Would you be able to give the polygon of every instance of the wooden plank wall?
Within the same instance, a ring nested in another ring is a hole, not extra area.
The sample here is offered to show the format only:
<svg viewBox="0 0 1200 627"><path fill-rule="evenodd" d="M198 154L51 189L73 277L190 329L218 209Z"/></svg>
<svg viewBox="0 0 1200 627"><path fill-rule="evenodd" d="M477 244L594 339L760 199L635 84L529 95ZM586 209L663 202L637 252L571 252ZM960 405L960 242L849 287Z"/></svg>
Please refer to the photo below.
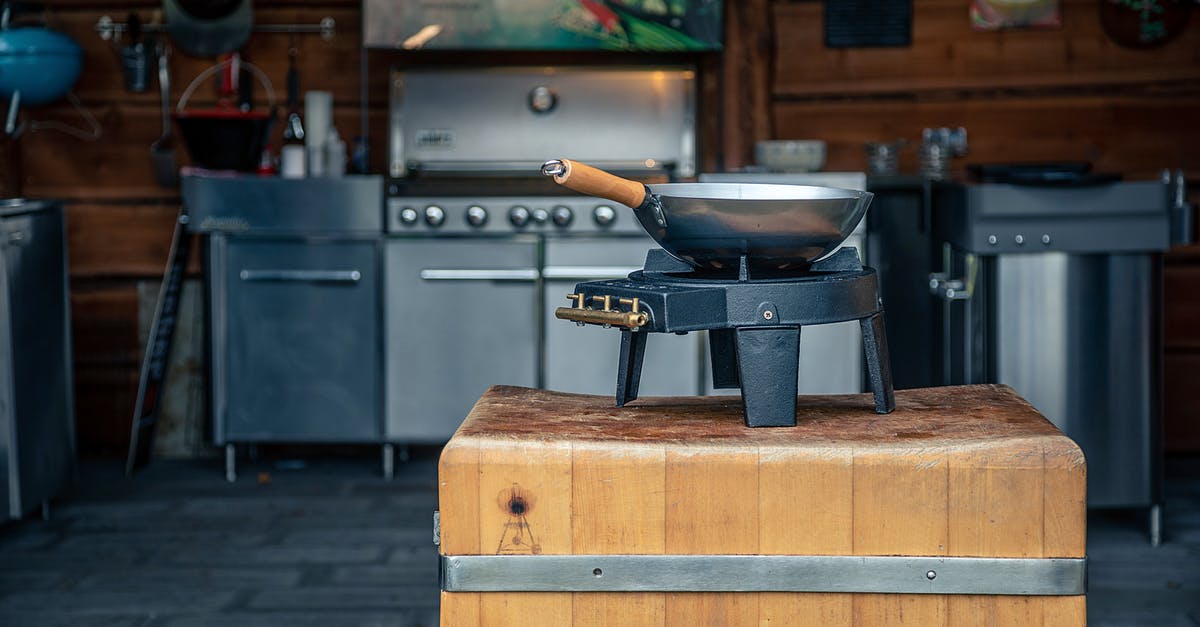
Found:
<svg viewBox="0 0 1200 627"><path fill-rule="evenodd" d="M136 287L139 281L160 279L167 255L174 218L179 206L178 189L159 187L152 173L150 146L160 134L160 101L155 78L144 94L125 91L116 46L99 38L94 28L103 15L124 23L133 11L147 24L162 19L156 0L49 0L46 12L32 16L73 37L84 49L84 72L74 91L103 127L103 138L93 143L51 132L29 133L17 142L0 141L0 195L64 199L68 202L70 266L74 320L79 446L84 454L123 454L127 444L139 364ZM333 92L335 124L348 143L361 133L361 13L359 0L255 0L256 24L316 24L326 16L336 20L336 36L329 42L314 34L297 35L300 90L321 89ZM499 65L546 63L544 53L451 53L370 51L367 58L366 113L373 171L382 172L386 145L387 69L421 65ZM717 55L695 57L565 53L556 57L564 64L696 63L700 69L701 103L716 101L719 71ZM255 32L242 54L265 71L283 100L291 35ZM190 80L215 61L176 53L171 57L172 101L177 102ZM81 125L77 112L65 100L27 111L26 117ZM718 133L719 115L705 115L700 122L702 144L707 144L705 169L715 169L713 139ZM193 102L205 107L214 101L213 88L198 89ZM190 162L179 135L175 135L175 158L181 166ZM280 145L281 125L276 125L273 144ZM255 96L265 103L265 90L256 89Z"/></svg>
<svg viewBox="0 0 1200 627"><path fill-rule="evenodd" d="M126 448L140 362L137 282L161 278L179 202L177 188L159 187L152 173L150 147L161 131L158 86L153 74L146 93L131 93L124 89L116 47L95 33L96 22L105 14L122 23L134 11L146 23L162 18L157 1L141 0L102 3L92 0L54 0L40 17L84 47L84 71L74 91L103 127L103 136L97 142L85 142L54 132L29 133L0 155L4 192L68 201L68 247L74 329L79 451L86 455L121 455ZM325 89L334 93L336 124L347 141L360 134L359 74L360 13L358 1L259 0L255 5L255 22L316 24L326 15L337 20L337 34L331 42L310 34L298 35L300 89ZM290 35L255 33L245 51L246 58L263 68L283 99ZM171 58L172 102L177 102L190 80L216 60L190 57L175 50ZM78 116L65 100L25 111L26 118L82 125ZM386 101L385 74L380 72L371 88L371 122L380 125ZM197 90L196 103L203 107L214 102L214 89L203 87ZM190 162L179 135L175 135L176 159L181 166ZM265 90L258 88L254 95L265 103ZM383 143L378 142L375 158L381 158ZM274 142L278 146L281 132L277 125ZM199 271L194 258L191 273Z"/></svg>
<svg viewBox="0 0 1200 627"><path fill-rule="evenodd" d="M969 155L955 161L954 175L962 177L967 162L1091 161L1097 171L1118 172L1131 179L1157 178L1164 168L1180 169L1200 182L1200 27L1196 18L1181 36L1158 49L1134 50L1118 46L1103 33L1094 0L1065 0L1062 29L972 32L962 0L915 0L911 47L830 49L823 45L823 2L759 0L737 4L726 62L723 113L730 118L724 128L722 162L730 170L753 162L754 142L763 139L821 139L827 142L826 170L865 170L864 142L906 139L911 143L901 159L901 171L917 172L916 146L924 127L965 126L969 135ZM1194 392L1200 377L1200 246L1173 250L1165 263L1165 445L1172 452L1200 452L1200 405ZM1200 186L1191 185L1191 204L1200 202Z"/></svg>
<svg viewBox="0 0 1200 627"><path fill-rule="evenodd" d="M1052 31L972 32L961 0L915 0L913 45L905 48L826 49L823 43L822 2L773 0L726 0L728 33L725 53L689 59L700 64L702 161L705 169L735 169L751 163L756 139L821 138L829 143L827 170L865 169L864 141L916 138L926 126L966 126L972 144L968 161L1090 159L1099 168L1137 177L1154 176L1164 166L1200 173L1200 31L1195 23L1178 39L1161 48L1138 52L1116 46L1100 31L1095 0L1065 0L1064 28ZM103 139L90 143L43 131L0 146L0 192L68 199L75 327L80 443L85 452L124 452L137 372L136 282L160 276L178 203L177 190L160 188L153 179L149 149L160 130L157 88L135 95L124 90L116 50L94 32L102 14L122 22L131 10L150 23L159 5L152 0L49 0L44 18L85 48L85 71L75 91L104 127ZM301 89L326 89L334 92L336 125L347 140L360 134L360 12L358 0L257 0L255 6L257 23L316 23L326 15L337 20L337 37L328 42L315 35L298 36ZM545 62L537 54L403 53L373 51L368 55L367 112L373 165L379 170L385 145L386 71L390 65L526 63ZM1195 335L1194 314L1200 290L1173 289L1200 271L1200 255L1183 256L1167 264L1168 339ZM257 33L247 46L246 58L261 66L282 93L290 36ZM1169 390L1194 388L1198 349L1167 360ZM173 98L212 60L172 56ZM28 116L79 124L66 101L30 110ZM638 63L649 59L633 56L575 54L564 57L570 63ZM212 102L212 90L200 89L198 103ZM911 150L902 161L902 169L916 169ZM177 148L178 162L187 163L186 152Z"/></svg>
<svg viewBox="0 0 1200 627"><path fill-rule="evenodd" d="M1181 37L1160 48L1140 51L1123 48L1110 41L1100 27L1096 1L1064 0L1064 28L1040 31L972 32L963 2L956 0L916 0L911 47L829 49L823 43L823 3L774 1L768 5L769 19L742 22L758 31L737 34L746 45L764 48L770 120L741 126L744 134L726 143L725 167L733 168L752 162L754 140L823 138L828 144L827 170L861 170L867 166L863 142L906 138L916 144L925 126L965 126L970 136L970 155L958 163L959 172L965 162L1091 160L1099 170L1119 171L1131 177L1155 176L1164 167L1200 171L1200 155L1193 149L1200 140L1200 29L1193 24ZM910 149L901 167L915 172L915 151ZM761 82L753 72L742 71L745 83Z"/></svg>

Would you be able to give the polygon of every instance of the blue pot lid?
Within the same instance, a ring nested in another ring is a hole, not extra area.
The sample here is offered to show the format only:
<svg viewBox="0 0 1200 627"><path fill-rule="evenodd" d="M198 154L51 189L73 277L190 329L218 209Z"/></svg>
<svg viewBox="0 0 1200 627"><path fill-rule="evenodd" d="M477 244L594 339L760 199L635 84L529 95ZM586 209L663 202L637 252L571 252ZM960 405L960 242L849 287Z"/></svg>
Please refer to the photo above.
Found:
<svg viewBox="0 0 1200 627"><path fill-rule="evenodd" d="M18 27L4 30L0 30L0 56L82 56L82 50L70 37L61 33L38 27Z"/></svg>

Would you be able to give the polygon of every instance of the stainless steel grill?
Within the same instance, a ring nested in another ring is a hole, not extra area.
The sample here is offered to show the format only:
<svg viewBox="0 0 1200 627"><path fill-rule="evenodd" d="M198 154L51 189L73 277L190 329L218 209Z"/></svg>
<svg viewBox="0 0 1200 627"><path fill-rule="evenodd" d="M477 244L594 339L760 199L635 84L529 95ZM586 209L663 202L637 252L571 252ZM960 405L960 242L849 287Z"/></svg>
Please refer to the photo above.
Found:
<svg viewBox="0 0 1200 627"><path fill-rule="evenodd" d="M540 176L539 167L549 155L576 154L634 177L662 181L695 174L694 73L685 68L490 68L469 70L396 72L392 78L388 185L385 216L386 420L389 436L405 442L444 442L489 385L509 384L585 393L611 392L618 349L602 329L579 329L553 321L553 310L578 281L621 278L638 269L653 244L628 208L605 200L568 194ZM696 335L660 337L646 364L645 394L695 395L701 392L702 338Z"/></svg>

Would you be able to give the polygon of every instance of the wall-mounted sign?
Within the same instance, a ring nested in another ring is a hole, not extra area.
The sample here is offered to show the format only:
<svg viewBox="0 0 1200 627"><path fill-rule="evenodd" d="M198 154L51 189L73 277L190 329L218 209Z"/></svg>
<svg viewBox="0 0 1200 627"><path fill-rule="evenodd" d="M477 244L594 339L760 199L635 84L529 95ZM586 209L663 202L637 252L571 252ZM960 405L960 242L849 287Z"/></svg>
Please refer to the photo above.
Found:
<svg viewBox="0 0 1200 627"><path fill-rule="evenodd" d="M702 51L720 49L722 44L723 0L524 0L517 2L502 0L364 0L363 22L364 44L373 48L462 50L466 49L553 50Z"/></svg>
<svg viewBox="0 0 1200 627"><path fill-rule="evenodd" d="M825 45L830 48L908 46L912 44L912 29L913 11L912 0L893 0L882 2L875 0L824 0L824 27Z"/></svg>
<svg viewBox="0 0 1200 627"><path fill-rule="evenodd" d="M970 11L972 27L976 30L995 30L1025 28L1060 28L1062 24L1061 0L972 0Z"/></svg>

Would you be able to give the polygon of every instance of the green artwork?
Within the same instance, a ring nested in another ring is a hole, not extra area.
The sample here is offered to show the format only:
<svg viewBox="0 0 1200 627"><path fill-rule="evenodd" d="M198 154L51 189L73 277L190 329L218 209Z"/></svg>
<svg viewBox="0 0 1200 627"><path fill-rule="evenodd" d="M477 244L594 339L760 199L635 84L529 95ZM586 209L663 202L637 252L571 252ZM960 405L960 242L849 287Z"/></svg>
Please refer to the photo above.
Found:
<svg viewBox="0 0 1200 627"><path fill-rule="evenodd" d="M721 49L724 0L364 0L364 36L367 47L413 49L447 49L697 51Z"/></svg>

